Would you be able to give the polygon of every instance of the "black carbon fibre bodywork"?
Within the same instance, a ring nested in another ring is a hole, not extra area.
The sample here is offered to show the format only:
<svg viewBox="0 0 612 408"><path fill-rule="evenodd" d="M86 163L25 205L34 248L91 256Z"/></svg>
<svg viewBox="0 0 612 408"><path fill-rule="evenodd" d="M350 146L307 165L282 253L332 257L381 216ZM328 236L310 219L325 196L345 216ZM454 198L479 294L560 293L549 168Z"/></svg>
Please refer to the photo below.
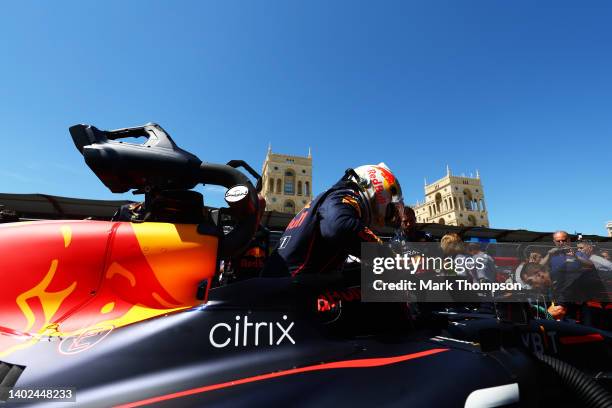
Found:
<svg viewBox="0 0 612 408"><path fill-rule="evenodd" d="M334 313L317 312L316 304L319 294L330 288L341 289L327 281L302 282L289 278L256 278L211 290L209 304L186 311L156 318L114 330L82 352L65 354L62 350L71 339L42 341L31 347L10 355L7 362L25 367L15 387L74 387L77 391L77 407L105 407L142 402L154 406L386 406L463 406L469 395L476 390L517 383L521 400L515 406L576 406L577 402L550 369L538 362L531 354L532 345L540 344L547 353L562 357L590 373L604 371L610 367L610 338L606 333L577 325L535 320L524 326L501 322L489 314L434 313L429 320L431 324L420 324L404 320L397 304L363 304L358 301L346 302ZM563 345L559 338L595 335L602 337L595 343ZM74 404L50 402L30 405L58 407ZM255 346L255 323L260 323L259 338ZM534 343L531 337L543 334L546 338ZM230 340L226 347L214 347L212 340L218 344ZM281 336L287 330L291 338ZM270 325L273 341L270 345Z"/></svg>

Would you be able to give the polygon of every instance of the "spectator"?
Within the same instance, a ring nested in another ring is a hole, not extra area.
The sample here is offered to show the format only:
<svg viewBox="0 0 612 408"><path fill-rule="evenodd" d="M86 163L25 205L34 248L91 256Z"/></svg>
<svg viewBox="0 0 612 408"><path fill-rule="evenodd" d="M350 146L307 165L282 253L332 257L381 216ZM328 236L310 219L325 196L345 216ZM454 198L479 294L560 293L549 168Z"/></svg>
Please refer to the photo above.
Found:
<svg viewBox="0 0 612 408"><path fill-rule="evenodd" d="M417 229L417 223L416 216L414 211L411 207L407 206L403 208L405 217L401 220L401 229L405 237L408 242L432 242L433 240L430 234L424 232Z"/></svg>
<svg viewBox="0 0 612 408"><path fill-rule="evenodd" d="M606 301L608 296L605 291L602 281L597 275L588 271L579 272L570 276L561 276L560 279L556 279L545 269L543 265L534 263L527 263L524 267L521 273L521 279L528 284L534 289L546 292L553 299L553 305L548 308L548 312L556 319L562 319L567 313L568 307L575 302L581 302L593 299Z"/></svg>
<svg viewBox="0 0 612 408"><path fill-rule="evenodd" d="M465 250L464 243L461 237L456 233L448 233L442 237L440 242L440 246L445 256L451 256L453 257L460 254L465 254Z"/></svg>
<svg viewBox="0 0 612 408"><path fill-rule="evenodd" d="M552 293L553 282L550 273L545 269L544 265L537 263L526 263L522 269L520 279L531 288L545 293L554 300L555 297ZM547 310L552 317L559 320L564 318L567 312L567 308L566 305L558 304L555 305L553 300L553 303Z"/></svg>
<svg viewBox="0 0 612 408"><path fill-rule="evenodd" d="M521 273L524 266L528 263L541 263L543 257L541 253L535 250L531 250L523 260L517 267L514 276L514 281L519 283L526 289L530 289L530 285L524 282L521 277Z"/></svg>
<svg viewBox="0 0 612 408"><path fill-rule="evenodd" d="M411 207L406 206L404 209L404 217L401 219L400 228L396 229L395 234L390 241L390 247L392 251L398 254L404 254L417 250L425 254L429 254L433 248L423 245L412 245L412 243L420 243L435 242L431 234L426 233L417 229L417 224L415 212Z"/></svg>
<svg viewBox="0 0 612 408"><path fill-rule="evenodd" d="M575 274L585 270L593 270L593 263L589 260L581 253L577 253L571 246L571 240L568 233L564 231L558 231L553 234L553 242L555 246L544 256L540 262L541 265L549 265L552 279L557 280L565 274Z"/></svg>
<svg viewBox="0 0 612 408"><path fill-rule="evenodd" d="M466 260L468 257L466 252L464 243L461 237L456 233L448 233L443 236L441 240L440 244L444 257L452 257L458 265L457 259L463 258L461 262L465 265ZM459 276L466 278L471 278L471 276L468 272L466 268L460 268L459 270L455 270L454 273Z"/></svg>
<svg viewBox="0 0 612 408"><path fill-rule="evenodd" d="M540 263L543 258L543 255L538 251L537 251L534 250L529 253L527 261L530 262L536 263Z"/></svg>
<svg viewBox="0 0 612 408"><path fill-rule="evenodd" d="M609 250L601 250L600 253L601 257L607 260L612 262L612 258L610 254Z"/></svg>
<svg viewBox="0 0 612 408"><path fill-rule="evenodd" d="M468 244L468 253L475 261L475 265L472 271L472 276L475 281L480 281L485 280L491 282L496 282L496 267L494 259L489 255L483 251L479 243L472 242Z"/></svg>
<svg viewBox="0 0 612 408"><path fill-rule="evenodd" d="M594 248L593 244L587 241L580 241L577 246L579 253L582 253L588 259L592 262L595 268L599 272L612 272L612 263L608 260L601 256L594 254Z"/></svg>
<svg viewBox="0 0 612 408"><path fill-rule="evenodd" d="M540 290L547 290L551 288L553 283L550 273L547 272L543 265L538 263L534 263L528 262L522 269L521 278L525 283L529 284L532 288Z"/></svg>

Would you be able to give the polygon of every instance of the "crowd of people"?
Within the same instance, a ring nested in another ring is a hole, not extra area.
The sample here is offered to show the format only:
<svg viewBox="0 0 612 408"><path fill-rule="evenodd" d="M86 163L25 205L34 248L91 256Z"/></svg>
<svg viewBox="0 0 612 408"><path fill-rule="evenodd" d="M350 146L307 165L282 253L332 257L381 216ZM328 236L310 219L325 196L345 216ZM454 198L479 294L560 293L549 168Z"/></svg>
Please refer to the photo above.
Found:
<svg viewBox="0 0 612 408"><path fill-rule="evenodd" d="M608 301L610 297L610 283L612 279L612 262L609 258L609 251L604 249L599 251L594 243L587 241L579 240L574 247L568 233L564 231L558 231L553 234L553 242L554 246L543 255L538 252L530 252L523 264L519 265L517 274L520 281L528 288L545 293L553 300L547 311L554 319L562 319L570 314L578 320L582 320L587 323L593 320L600 320L604 327L609 328L612 306Z"/></svg>
<svg viewBox="0 0 612 408"><path fill-rule="evenodd" d="M458 234L452 233L442 237L440 244L445 256L458 257L480 257L485 261L475 265L481 265L458 275L473 281L492 281L501 279L520 283L526 291L536 294L541 294L548 302L547 312L551 318L560 319L567 317L589 324L598 319L598 327L610 328L612 317L612 305L610 301L610 284L612 280L612 263L608 249L598 249L595 243L583 240L573 243L569 234L564 231L558 231L553 234L553 246L546 252L528 247L521 262L513 273L507 276L497 273L495 259L482 251L479 243L464 243Z"/></svg>

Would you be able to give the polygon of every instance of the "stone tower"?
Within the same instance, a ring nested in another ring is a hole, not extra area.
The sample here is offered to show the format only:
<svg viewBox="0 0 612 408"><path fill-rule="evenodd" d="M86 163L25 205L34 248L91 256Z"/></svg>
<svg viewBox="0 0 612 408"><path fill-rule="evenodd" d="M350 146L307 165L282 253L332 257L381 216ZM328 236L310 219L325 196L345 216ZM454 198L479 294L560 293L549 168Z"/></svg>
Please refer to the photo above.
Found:
<svg viewBox="0 0 612 408"><path fill-rule="evenodd" d="M476 177L456 176L452 174L450 169L447 165L446 176L430 184L425 181L425 202L416 204L414 208L417 218L417 222L424 223L436 223L457 226L470 226L489 227L488 213L485 204L483 188L478 171L476 171Z"/></svg>
<svg viewBox="0 0 612 408"><path fill-rule="evenodd" d="M312 200L312 158L310 150L307 157L286 155L272 152L271 147L268 147L268 151L263 165L262 174L263 187L262 191L266 200L266 210L295 214L303 208L308 202Z"/></svg>

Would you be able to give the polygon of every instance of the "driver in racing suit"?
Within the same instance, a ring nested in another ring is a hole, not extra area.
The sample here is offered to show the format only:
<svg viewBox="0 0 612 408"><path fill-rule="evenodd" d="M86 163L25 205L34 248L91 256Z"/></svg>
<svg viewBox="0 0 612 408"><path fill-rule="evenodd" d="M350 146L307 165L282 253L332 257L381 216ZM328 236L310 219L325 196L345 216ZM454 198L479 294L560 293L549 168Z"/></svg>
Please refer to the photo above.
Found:
<svg viewBox="0 0 612 408"><path fill-rule="evenodd" d="M377 165L365 165L354 169L348 169L343 177L331 188L318 196L298 213L288 225L280 240L277 248L271 256L264 269L263 276L281 276L314 273L323 274L339 269L349 255L360 257L361 242L383 243L380 239L370 228L393 224L398 227L405 216L401 188L397 179L383 162Z"/></svg>

